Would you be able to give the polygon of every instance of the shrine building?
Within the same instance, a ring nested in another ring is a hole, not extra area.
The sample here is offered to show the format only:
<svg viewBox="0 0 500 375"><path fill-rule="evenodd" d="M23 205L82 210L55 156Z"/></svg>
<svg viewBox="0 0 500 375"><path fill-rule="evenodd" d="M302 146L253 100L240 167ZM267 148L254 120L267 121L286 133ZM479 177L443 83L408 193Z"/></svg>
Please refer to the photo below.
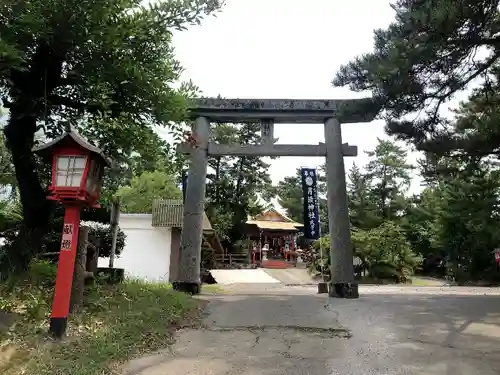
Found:
<svg viewBox="0 0 500 375"><path fill-rule="evenodd" d="M295 252L297 239L304 225L294 221L274 209L271 209L253 217L249 217L246 223L246 232L251 254L252 263L268 268L289 268L288 260L290 259L289 254Z"/></svg>

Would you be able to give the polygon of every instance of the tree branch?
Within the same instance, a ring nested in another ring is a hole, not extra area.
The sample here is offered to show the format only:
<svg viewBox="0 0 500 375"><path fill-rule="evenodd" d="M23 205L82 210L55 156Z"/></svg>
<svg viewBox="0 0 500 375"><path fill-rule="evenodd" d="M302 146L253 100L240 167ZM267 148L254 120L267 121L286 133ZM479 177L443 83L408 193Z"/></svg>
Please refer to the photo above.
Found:
<svg viewBox="0 0 500 375"><path fill-rule="evenodd" d="M97 104L89 104L58 95L50 95L47 99L50 105L59 106L63 106L71 108L81 112L100 113L105 112L105 108L101 105Z"/></svg>
<svg viewBox="0 0 500 375"><path fill-rule="evenodd" d="M456 39L451 39L450 38L449 43L456 44L462 46L491 46L496 48L500 48L500 37L488 38L472 37L474 38Z"/></svg>

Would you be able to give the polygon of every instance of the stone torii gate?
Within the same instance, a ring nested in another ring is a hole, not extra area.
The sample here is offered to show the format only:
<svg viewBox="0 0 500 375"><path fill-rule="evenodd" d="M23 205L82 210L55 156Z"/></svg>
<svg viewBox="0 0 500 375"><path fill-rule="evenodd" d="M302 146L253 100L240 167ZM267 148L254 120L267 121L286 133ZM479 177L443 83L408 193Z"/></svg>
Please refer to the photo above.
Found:
<svg viewBox="0 0 500 375"><path fill-rule="evenodd" d="M203 218L208 157L229 155L240 156L326 156L327 198L328 206L329 228L331 239L331 279L329 287L329 295L333 297L350 298L358 298L358 286L354 282L353 257L347 201L345 170L343 156L357 156L357 147L342 143L340 123L372 122L377 112L372 99L327 100L230 99L208 98L195 100L190 109L190 116L195 122L191 140L179 146L178 152L190 155L190 164L184 209L183 226L181 237L178 278L173 285L176 290L196 294L200 292L200 270ZM239 123L260 122L262 126L261 145L235 144L217 144L209 142L210 122L223 123ZM324 124L325 142L317 145L293 145L275 144L273 129L276 123Z"/></svg>

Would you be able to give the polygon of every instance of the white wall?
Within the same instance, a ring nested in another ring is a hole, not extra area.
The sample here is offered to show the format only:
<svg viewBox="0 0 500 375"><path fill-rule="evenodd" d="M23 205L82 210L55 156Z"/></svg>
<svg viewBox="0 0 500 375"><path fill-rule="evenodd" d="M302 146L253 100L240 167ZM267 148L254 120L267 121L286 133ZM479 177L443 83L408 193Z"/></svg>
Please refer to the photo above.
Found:
<svg viewBox="0 0 500 375"><path fill-rule="evenodd" d="M120 214L120 220L119 225L127 237L126 238L125 246L119 258L115 258L114 267L124 269L126 277L140 279L150 281L161 281L168 282L169 278L171 238L171 228L155 228L151 226L152 218L152 214ZM109 262L109 258L99 258L98 267L108 267Z"/></svg>

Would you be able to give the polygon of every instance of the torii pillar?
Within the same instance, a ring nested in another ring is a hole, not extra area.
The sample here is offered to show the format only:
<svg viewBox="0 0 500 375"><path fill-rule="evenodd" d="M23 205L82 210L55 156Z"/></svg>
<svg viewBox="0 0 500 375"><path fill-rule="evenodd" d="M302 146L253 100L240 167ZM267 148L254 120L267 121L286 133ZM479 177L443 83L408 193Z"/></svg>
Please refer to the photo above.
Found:
<svg viewBox="0 0 500 375"><path fill-rule="evenodd" d="M196 144L180 144L178 151L190 155L190 167L184 207L184 219L181 237L178 279L173 283L174 289L193 294L200 293L200 273L202 230L208 155L259 156L326 156L328 216L331 241L331 279L328 292L331 297L348 298L359 298L358 287L354 281L353 256L347 200L345 170L343 159L346 156L357 156L357 147L342 143L340 123L371 122L379 111L371 99L331 100L300 100L204 98L196 100L190 110L191 117L195 120L193 136ZM209 143L209 122L232 123L252 123L259 122L263 124L262 141L260 145L244 145L240 144L226 145ZM324 123L325 142L318 145L274 145L273 128L274 123L299 123L303 124Z"/></svg>

